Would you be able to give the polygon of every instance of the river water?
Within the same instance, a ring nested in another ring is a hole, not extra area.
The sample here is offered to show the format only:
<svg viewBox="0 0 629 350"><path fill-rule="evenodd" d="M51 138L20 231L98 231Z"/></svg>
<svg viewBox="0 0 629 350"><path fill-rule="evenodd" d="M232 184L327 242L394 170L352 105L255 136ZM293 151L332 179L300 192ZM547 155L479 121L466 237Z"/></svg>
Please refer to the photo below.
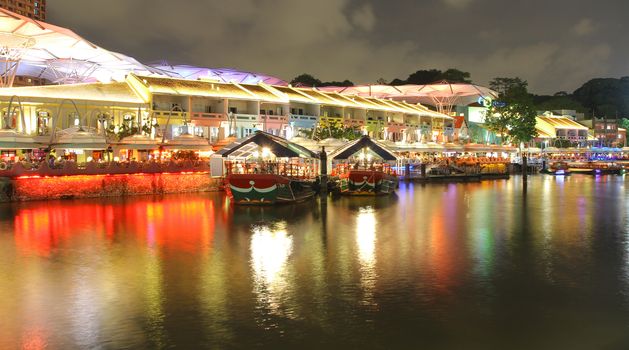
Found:
<svg viewBox="0 0 629 350"><path fill-rule="evenodd" d="M461 184L402 185L394 198L339 198L273 208L233 208L221 193L210 193L127 198L20 203L0 205L0 349L147 348L379 348L450 349L629 349L629 208L625 177L592 177L576 175L571 177L532 176L524 192L521 178Z"/></svg>

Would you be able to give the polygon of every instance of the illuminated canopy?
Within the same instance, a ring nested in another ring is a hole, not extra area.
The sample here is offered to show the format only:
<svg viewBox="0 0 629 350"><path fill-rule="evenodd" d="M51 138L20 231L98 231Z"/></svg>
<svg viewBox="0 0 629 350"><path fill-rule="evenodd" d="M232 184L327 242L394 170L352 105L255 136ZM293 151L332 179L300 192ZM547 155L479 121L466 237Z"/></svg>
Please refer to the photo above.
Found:
<svg viewBox="0 0 629 350"><path fill-rule="evenodd" d="M404 101L434 105L441 112L449 115L454 105L468 105L477 101L481 97L487 99L495 99L499 97L496 92L488 88L473 84L457 83L453 83L446 81L442 81L431 84L421 85L402 85L398 86L378 85L368 85L348 87L323 87L319 90L326 91L332 91L347 95L355 95L365 97L387 98Z"/></svg>
<svg viewBox="0 0 629 350"><path fill-rule="evenodd" d="M287 82L279 78L251 72L237 70L229 68L212 68L198 67L187 65L171 65L166 62L159 62L161 63L151 64L152 67L160 70L172 77L178 77L191 80L213 80L226 83L233 82L240 84L257 84L261 82L270 85L288 85Z"/></svg>
<svg viewBox="0 0 629 350"><path fill-rule="evenodd" d="M44 78L52 82L61 83L91 82L96 81L106 82L114 80L122 81L125 75L133 71L148 74L160 73L157 69L147 67L130 57L101 48L81 37L71 30L22 16L4 9L0 9L0 37L20 38L26 40L26 44L22 42L17 43L28 48L20 54L17 75Z"/></svg>
<svg viewBox="0 0 629 350"><path fill-rule="evenodd" d="M304 147L268 133L257 130L254 134L226 146L216 153L223 157L228 157L245 158L252 155L259 147L268 148L276 157L285 158L317 158L318 155Z"/></svg>
<svg viewBox="0 0 629 350"><path fill-rule="evenodd" d="M344 160L349 158L355 154L366 148L372 151L384 160L389 161L393 161L397 160L397 156L383 144L373 140L369 136L365 135L360 138L349 143L345 146L336 150L329 155L329 158L333 160Z"/></svg>

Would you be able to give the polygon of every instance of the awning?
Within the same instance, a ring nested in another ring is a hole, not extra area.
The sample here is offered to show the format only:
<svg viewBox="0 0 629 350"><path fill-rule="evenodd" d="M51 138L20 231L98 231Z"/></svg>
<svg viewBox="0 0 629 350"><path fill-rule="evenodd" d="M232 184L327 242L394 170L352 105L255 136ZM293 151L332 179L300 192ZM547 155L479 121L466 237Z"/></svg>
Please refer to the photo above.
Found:
<svg viewBox="0 0 629 350"><path fill-rule="evenodd" d="M172 150L201 150L205 151L212 150L212 147L206 139L189 134L183 134L176 137L171 140L166 140L164 144L162 144L163 149Z"/></svg>
<svg viewBox="0 0 629 350"><path fill-rule="evenodd" d="M444 145L432 142L427 143L415 143L411 144L399 145L396 147L396 151L401 152L441 152L445 151Z"/></svg>
<svg viewBox="0 0 629 350"><path fill-rule="evenodd" d="M17 131L12 129L6 130L0 130L0 149L6 150L29 149L35 149L42 148L43 145L35 141L32 137L22 134L18 133Z"/></svg>
<svg viewBox="0 0 629 350"><path fill-rule="evenodd" d="M105 143L55 143L50 146L51 149L78 150L105 150L110 146Z"/></svg>
<svg viewBox="0 0 629 350"><path fill-rule="evenodd" d="M124 138L118 143L112 144L112 147L121 149L134 150L155 150L159 148L159 144L157 140L154 140L147 136L143 135L133 135Z"/></svg>
<svg viewBox="0 0 629 350"><path fill-rule="evenodd" d="M43 148L45 147L41 144L37 143L16 143L0 141L0 150L17 150L36 149Z"/></svg>
<svg viewBox="0 0 629 350"><path fill-rule="evenodd" d="M304 147L277 136L261 131L257 131L253 134L226 146L216 153L223 157L247 157L259 147L268 148L276 157L285 158L295 158L299 157L306 158L319 158L315 152L311 151Z"/></svg>
<svg viewBox="0 0 629 350"><path fill-rule="evenodd" d="M109 146L105 137L83 129L82 127L73 127L58 132L56 140L51 144L51 148L64 149L102 150L107 149Z"/></svg>
<svg viewBox="0 0 629 350"><path fill-rule="evenodd" d="M398 159L392 150L389 150L385 145L373 140L369 136L365 135L359 139L351 142L345 146L336 150L329 155L329 159L336 160L341 160L346 159L366 148L377 154L378 156L387 161L394 161Z"/></svg>

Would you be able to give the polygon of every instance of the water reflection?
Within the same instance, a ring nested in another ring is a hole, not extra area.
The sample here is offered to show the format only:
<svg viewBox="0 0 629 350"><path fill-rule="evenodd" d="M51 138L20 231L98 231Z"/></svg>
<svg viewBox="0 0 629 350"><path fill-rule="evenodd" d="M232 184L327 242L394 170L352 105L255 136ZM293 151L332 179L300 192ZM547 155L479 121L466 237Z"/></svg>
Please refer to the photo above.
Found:
<svg viewBox="0 0 629 350"><path fill-rule="evenodd" d="M298 347L304 343L316 347L381 347L467 348L471 340L488 339L483 348L506 348L525 343L531 348L567 347L602 348L606 339L623 339L629 320L629 204L623 177L569 177L531 176L526 194L520 179L463 184L401 185L396 198L344 198L273 208L237 208L229 206L222 194L195 194L175 196L11 204L0 207L0 315L4 316L0 328L0 348L101 348L215 348Z"/></svg>
<svg viewBox="0 0 629 350"><path fill-rule="evenodd" d="M373 294L376 284L377 277L376 268L376 258L375 254L376 242L376 229L377 223L373 207L365 207L360 209L356 218L356 244L358 252L358 257L360 265L361 283L364 294L364 302L368 304L373 304Z"/></svg>
<svg viewBox="0 0 629 350"><path fill-rule="evenodd" d="M253 271L254 287L260 306L269 309L271 313L279 314L281 310L282 299L288 286L288 273L286 268L288 260L293 248L293 238L286 232L286 222L280 222L271 227L266 225L256 226L252 227L251 246L251 263Z"/></svg>

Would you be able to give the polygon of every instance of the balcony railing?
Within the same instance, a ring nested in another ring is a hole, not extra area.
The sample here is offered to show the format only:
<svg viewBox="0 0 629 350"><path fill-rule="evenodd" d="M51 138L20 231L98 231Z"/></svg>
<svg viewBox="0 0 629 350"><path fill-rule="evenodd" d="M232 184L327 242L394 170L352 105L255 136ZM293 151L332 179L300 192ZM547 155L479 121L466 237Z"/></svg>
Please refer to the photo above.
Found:
<svg viewBox="0 0 629 350"><path fill-rule="evenodd" d="M280 115L267 115L263 114L261 115L260 116L260 120L263 122L273 122L288 123L288 116Z"/></svg>
<svg viewBox="0 0 629 350"><path fill-rule="evenodd" d="M202 119L209 120L226 121L227 119L227 115L223 113L212 113L196 112L192 112L191 115L191 119Z"/></svg>
<svg viewBox="0 0 629 350"><path fill-rule="evenodd" d="M364 120L356 119L346 119L345 118L344 123L346 126L363 126L365 125L365 121Z"/></svg>
<svg viewBox="0 0 629 350"><path fill-rule="evenodd" d="M315 122L319 119L318 118L317 116L305 115L291 114L290 117L291 120L300 121L311 121Z"/></svg>
<svg viewBox="0 0 629 350"><path fill-rule="evenodd" d="M187 118L189 117L189 113L187 112L173 111L172 112L165 110L154 110L153 113L155 117L159 117L168 118L168 116L171 116L171 118Z"/></svg>
<svg viewBox="0 0 629 350"><path fill-rule="evenodd" d="M257 122L259 121L259 115L257 114L245 114L237 113L233 115L233 118L237 121Z"/></svg>

